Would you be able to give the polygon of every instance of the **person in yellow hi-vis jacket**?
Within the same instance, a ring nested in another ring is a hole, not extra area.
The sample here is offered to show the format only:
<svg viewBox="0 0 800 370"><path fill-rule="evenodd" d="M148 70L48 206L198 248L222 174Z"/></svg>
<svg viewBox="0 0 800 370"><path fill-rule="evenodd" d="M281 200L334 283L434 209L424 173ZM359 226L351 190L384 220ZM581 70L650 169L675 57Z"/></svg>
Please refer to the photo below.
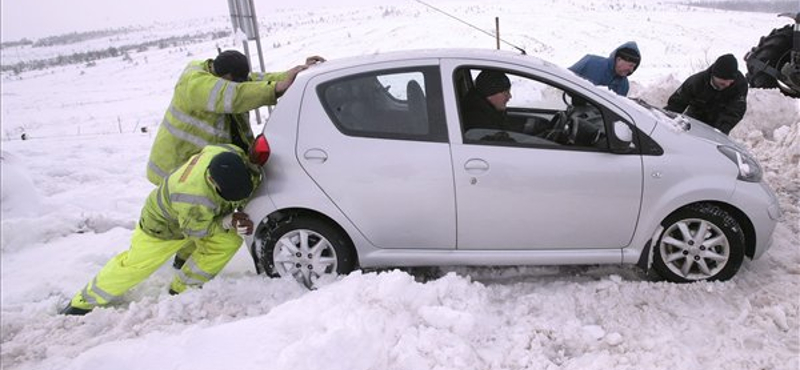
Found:
<svg viewBox="0 0 800 370"><path fill-rule="evenodd" d="M278 98L289 88L298 73L312 65L326 61L320 56L307 57L305 64L296 66L284 72L266 73L251 73L249 61L245 55L235 50L226 50L213 59L201 60L190 62L181 75L175 87L172 100L157 133L147 165L147 179L156 186L170 173L205 146L215 144L233 144L247 152L255 139L249 121L248 112L261 106L276 104ZM179 269L195 246L189 243L176 254L174 267Z"/></svg>
<svg viewBox="0 0 800 370"><path fill-rule="evenodd" d="M173 279L169 289L170 294L178 294L190 287L198 287L210 280L226 265L243 243L243 238L238 234L251 234L254 226L248 215L236 210L245 204L253 190L261 182L260 173L250 165L246 153L236 146L228 144L207 146L162 181L160 186L150 193L142 210L139 222L133 233L130 248L114 257L101 270L71 301L60 313L70 315L82 315L99 306L104 306L119 300L124 293L147 278L189 241L195 244L196 248Z"/></svg>

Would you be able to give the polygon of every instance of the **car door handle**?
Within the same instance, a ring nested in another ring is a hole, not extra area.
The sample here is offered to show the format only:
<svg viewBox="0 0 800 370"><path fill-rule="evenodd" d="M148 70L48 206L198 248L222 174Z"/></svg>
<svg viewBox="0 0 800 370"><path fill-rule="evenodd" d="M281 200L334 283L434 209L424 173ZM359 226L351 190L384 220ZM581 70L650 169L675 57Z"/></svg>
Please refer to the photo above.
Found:
<svg viewBox="0 0 800 370"><path fill-rule="evenodd" d="M311 162L320 163L324 163L327 161L328 157L327 153L323 150L319 149L309 149L304 153L304 157L307 161Z"/></svg>
<svg viewBox="0 0 800 370"><path fill-rule="evenodd" d="M475 175L487 172L490 168L489 164L485 160L479 159L468 159L464 166L465 171L470 174Z"/></svg>

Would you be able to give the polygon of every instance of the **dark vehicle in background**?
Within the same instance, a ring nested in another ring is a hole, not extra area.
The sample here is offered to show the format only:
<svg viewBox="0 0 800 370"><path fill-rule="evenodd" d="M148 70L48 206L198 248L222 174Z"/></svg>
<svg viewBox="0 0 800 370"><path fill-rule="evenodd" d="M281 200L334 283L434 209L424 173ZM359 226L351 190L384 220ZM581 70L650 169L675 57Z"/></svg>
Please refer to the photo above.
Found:
<svg viewBox="0 0 800 370"><path fill-rule="evenodd" d="M794 14L790 13L785 13L778 15L793 19L795 23L774 29L766 36L761 38L758 45L754 47L745 56L748 71L746 77L750 87L767 89L778 88L783 94L795 98L800 98L800 12Z"/></svg>

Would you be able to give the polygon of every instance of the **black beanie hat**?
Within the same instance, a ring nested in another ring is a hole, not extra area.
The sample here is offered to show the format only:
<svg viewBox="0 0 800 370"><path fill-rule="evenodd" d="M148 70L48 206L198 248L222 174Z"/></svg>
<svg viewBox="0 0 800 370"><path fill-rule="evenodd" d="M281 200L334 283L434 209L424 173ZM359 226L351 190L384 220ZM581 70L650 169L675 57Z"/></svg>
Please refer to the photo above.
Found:
<svg viewBox="0 0 800 370"><path fill-rule="evenodd" d="M640 53L636 50L632 48L626 48L621 48L617 50L616 57L620 57L624 60L638 64L641 59Z"/></svg>
<svg viewBox="0 0 800 370"><path fill-rule="evenodd" d="M231 74L235 82L241 82L246 81L249 75L250 71L249 61L245 55L235 50L226 50L219 54L213 61L214 73L219 77Z"/></svg>
<svg viewBox="0 0 800 370"><path fill-rule="evenodd" d="M711 67L711 75L722 79L729 80L734 80L737 74L738 70L738 64L736 58L731 54L726 54L719 57L714 63Z"/></svg>
<svg viewBox="0 0 800 370"><path fill-rule="evenodd" d="M479 94L484 97L487 97L503 91L509 90L511 86L510 80L508 78L504 73L490 70L485 70L478 75L475 81L475 86Z"/></svg>
<svg viewBox="0 0 800 370"><path fill-rule="evenodd" d="M215 156L211 161L208 169L211 177L218 187L218 192L225 200L232 201L239 201L248 197L253 189L253 185L249 170L240 156L230 152L223 152Z"/></svg>

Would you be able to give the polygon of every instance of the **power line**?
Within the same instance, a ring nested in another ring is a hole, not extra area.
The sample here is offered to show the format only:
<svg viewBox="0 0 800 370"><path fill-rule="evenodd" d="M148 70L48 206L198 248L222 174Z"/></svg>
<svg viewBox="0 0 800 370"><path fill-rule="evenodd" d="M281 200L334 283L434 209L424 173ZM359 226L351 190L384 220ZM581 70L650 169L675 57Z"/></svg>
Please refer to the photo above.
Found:
<svg viewBox="0 0 800 370"><path fill-rule="evenodd" d="M502 42L520 51L523 55L527 55L526 51L522 48L515 45L501 38L497 35L484 30L470 23L448 13L427 3L420 0L415 0L415 1L428 7L449 17L470 27L494 38L498 38Z"/></svg>

